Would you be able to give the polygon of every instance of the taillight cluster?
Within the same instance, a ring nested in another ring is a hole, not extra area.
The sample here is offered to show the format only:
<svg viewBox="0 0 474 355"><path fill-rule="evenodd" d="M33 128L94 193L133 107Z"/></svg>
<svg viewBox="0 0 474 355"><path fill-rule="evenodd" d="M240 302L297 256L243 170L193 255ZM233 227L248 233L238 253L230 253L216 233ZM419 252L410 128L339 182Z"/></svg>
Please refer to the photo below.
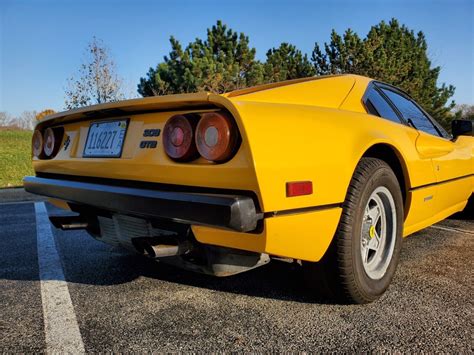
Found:
<svg viewBox="0 0 474 355"><path fill-rule="evenodd" d="M35 130L32 139L32 150L33 156L38 158L45 159L51 159L56 155L59 150L64 133L64 129L60 127L53 128L47 128L43 133L39 130Z"/></svg>
<svg viewBox="0 0 474 355"><path fill-rule="evenodd" d="M171 158L178 161L188 161L196 159L199 156L194 139L196 127L199 117L195 115L177 115L170 118L165 125L163 133L163 142L167 155Z"/></svg>
<svg viewBox="0 0 474 355"><path fill-rule="evenodd" d="M220 163L227 161L236 153L240 142L240 137L239 132L234 120L226 112L208 112L201 114L197 114L175 115L168 120L164 128L163 137L163 142L166 153L171 158L177 161L191 161L201 156L205 159L213 162Z"/></svg>

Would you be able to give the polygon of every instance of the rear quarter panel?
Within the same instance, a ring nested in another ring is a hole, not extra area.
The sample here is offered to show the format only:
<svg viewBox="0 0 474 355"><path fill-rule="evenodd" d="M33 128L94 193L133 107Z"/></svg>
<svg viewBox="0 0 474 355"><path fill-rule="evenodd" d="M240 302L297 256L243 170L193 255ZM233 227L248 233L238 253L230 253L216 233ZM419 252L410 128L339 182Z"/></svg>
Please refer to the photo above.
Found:
<svg viewBox="0 0 474 355"><path fill-rule="evenodd" d="M234 100L233 104L245 131L256 174L264 211L276 211L297 208L343 203L349 183L358 162L366 151L372 146L379 143L388 144L396 150L404 164L405 179L410 187L433 183L435 179L431 160L420 158L414 144L418 135L417 130L374 116L355 112L305 105L275 104ZM313 195L286 198L285 182L308 180L313 181Z"/></svg>

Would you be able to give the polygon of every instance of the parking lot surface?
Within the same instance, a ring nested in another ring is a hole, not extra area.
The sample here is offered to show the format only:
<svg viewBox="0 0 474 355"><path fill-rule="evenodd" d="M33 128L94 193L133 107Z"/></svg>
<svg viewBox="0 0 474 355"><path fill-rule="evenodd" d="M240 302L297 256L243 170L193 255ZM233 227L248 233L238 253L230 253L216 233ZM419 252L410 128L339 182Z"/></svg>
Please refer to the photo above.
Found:
<svg viewBox="0 0 474 355"><path fill-rule="evenodd" d="M40 352L74 348L85 352L172 351L335 351L343 352L380 351L473 352L473 292L474 222L465 217L454 217L405 239L400 264L391 286L379 301L367 305L344 305L319 303L306 293L302 285L300 270L290 264L276 261L253 271L227 278L215 278L176 269L95 241L82 231L62 231L51 228L52 248L47 249L43 243L44 229L39 227L38 207L43 202L0 203L0 352ZM48 268L59 268L62 274L47 273ZM56 213L55 208L46 204L49 213ZM65 295L70 298L70 304L60 298ZM51 256L58 255L56 265Z"/></svg>

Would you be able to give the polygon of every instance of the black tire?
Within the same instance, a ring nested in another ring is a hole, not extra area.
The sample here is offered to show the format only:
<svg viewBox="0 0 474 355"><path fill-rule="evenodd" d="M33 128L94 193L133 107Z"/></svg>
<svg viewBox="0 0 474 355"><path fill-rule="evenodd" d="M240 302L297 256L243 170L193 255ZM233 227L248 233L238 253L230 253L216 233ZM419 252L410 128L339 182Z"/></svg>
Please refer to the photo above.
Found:
<svg viewBox="0 0 474 355"><path fill-rule="evenodd" d="M345 303L367 303L378 299L388 287L395 273L399 258L402 243L403 221L403 200L399 183L391 168L382 160L374 158L362 158L357 166L353 176L344 202L342 215L334 238L328 250L322 259L315 263L307 262L303 263L304 274L307 286L317 295L323 298ZM385 188L391 195L397 218L389 220L397 230L390 234L391 258L387 257L385 265L386 269L380 278L375 279L368 276L362 260L361 251L362 226L365 209L372 194L377 188Z"/></svg>
<svg viewBox="0 0 474 355"><path fill-rule="evenodd" d="M468 219L474 219L474 194L472 194L468 200L468 202L462 213L467 217L471 217Z"/></svg>

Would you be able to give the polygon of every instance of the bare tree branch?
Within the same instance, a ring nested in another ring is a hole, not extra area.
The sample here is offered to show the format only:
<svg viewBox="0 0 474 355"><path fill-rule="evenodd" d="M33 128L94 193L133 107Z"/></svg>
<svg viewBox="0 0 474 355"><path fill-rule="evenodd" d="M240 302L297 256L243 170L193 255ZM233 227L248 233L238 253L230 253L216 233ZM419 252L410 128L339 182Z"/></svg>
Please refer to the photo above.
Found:
<svg viewBox="0 0 474 355"><path fill-rule="evenodd" d="M122 81L115 72L115 64L111 58L109 50L102 41L94 37L92 41L87 48L85 62L81 65L77 78L71 77L68 81L68 86L65 93L65 104L67 109L71 109L89 105L115 101L124 99L122 87Z"/></svg>

